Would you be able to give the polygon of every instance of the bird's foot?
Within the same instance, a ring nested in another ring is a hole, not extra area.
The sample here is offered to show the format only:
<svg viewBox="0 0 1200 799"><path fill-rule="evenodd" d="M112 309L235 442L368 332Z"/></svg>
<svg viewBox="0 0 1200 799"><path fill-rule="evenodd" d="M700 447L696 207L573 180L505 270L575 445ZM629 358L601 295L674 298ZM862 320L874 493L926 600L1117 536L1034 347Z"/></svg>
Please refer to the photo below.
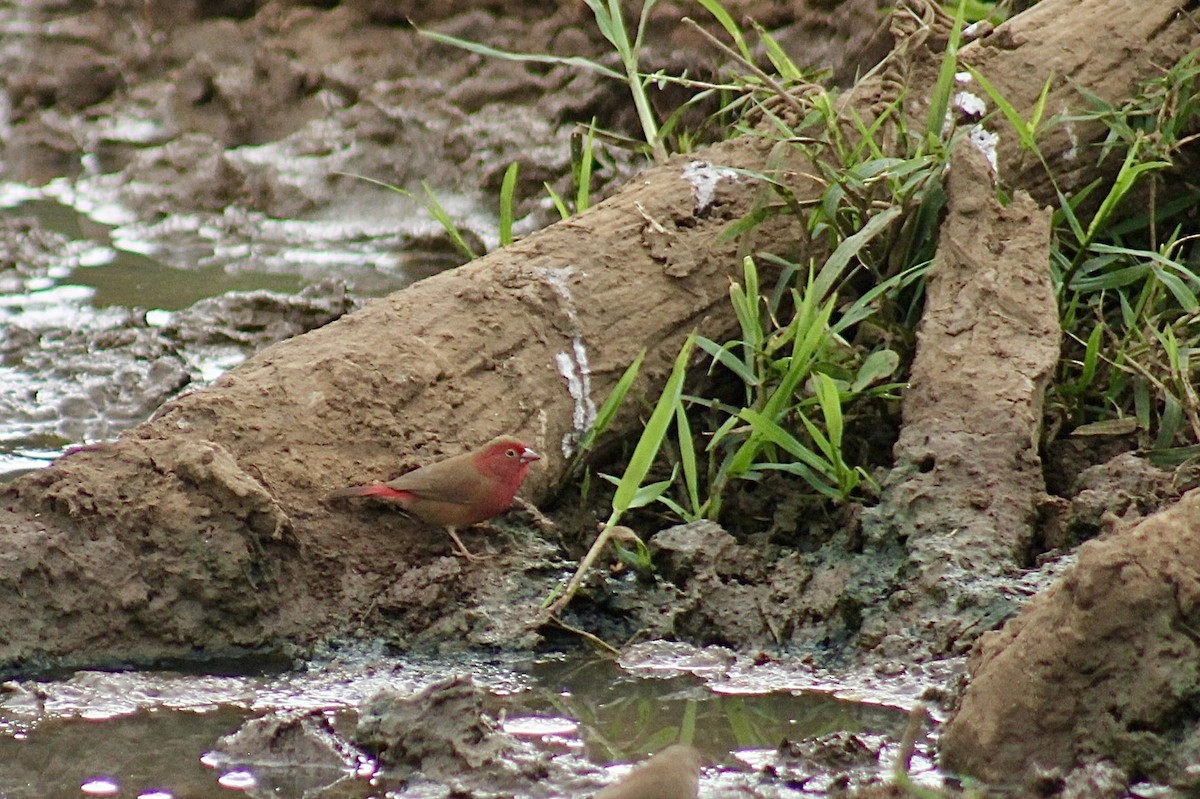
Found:
<svg viewBox="0 0 1200 799"><path fill-rule="evenodd" d="M472 553L465 545L455 530L451 527L446 527L447 531L453 541L454 545L455 554L469 561L475 562L485 560L485 556Z"/></svg>

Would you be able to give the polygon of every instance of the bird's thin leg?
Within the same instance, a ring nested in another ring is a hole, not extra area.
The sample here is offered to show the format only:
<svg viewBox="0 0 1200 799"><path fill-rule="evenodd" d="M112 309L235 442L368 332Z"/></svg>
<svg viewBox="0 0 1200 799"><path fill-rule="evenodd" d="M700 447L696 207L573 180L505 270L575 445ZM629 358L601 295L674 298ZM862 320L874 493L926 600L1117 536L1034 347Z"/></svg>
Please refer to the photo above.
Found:
<svg viewBox="0 0 1200 799"><path fill-rule="evenodd" d="M477 555L468 550L458 535L453 526L446 526L446 530L453 541L455 545L456 553L468 560L473 561L484 560L483 556Z"/></svg>

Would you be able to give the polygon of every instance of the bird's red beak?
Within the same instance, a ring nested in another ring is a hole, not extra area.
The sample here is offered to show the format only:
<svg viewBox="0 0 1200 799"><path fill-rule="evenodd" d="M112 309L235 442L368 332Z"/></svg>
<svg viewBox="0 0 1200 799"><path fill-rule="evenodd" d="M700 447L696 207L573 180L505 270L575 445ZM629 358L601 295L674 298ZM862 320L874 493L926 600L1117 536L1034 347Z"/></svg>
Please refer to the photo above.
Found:
<svg viewBox="0 0 1200 799"><path fill-rule="evenodd" d="M540 459L540 455L532 449L528 447L524 447L519 454L519 461L523 464L531 463Z"/></svg>

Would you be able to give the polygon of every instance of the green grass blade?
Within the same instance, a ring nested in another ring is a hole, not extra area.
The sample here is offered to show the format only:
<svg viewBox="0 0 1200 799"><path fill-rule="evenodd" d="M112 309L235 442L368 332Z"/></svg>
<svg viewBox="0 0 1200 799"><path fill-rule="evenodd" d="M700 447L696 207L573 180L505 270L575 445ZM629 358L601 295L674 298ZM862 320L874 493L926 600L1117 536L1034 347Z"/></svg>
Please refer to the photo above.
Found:
<svg viewBox="0 0 1200 799"><path fill-rule="evenodd" d="M1013 104L980 72L968 65L966 69L1005 117L1018 136L1025 150L1037 152L1036 139L1032 136L1031 126L1027 124ZM1048 79L1043 88L1043 94L1039 99L1044 107L1046 93L1050 85ZM1039 110L1036 116L1040 116Z"/></svg>
<svg viewBox="0 0 1200 799"><path fill-rule="evenodd" d="M751 367L736 357L726 348L704 337L696 336L696 344L712 357L715 363L719 363L731 371L747 386L757 386L761 384L761 380Z"/></svg>
<svg viewBox="0 0 1200 799"><path fill-rule="evenodd" d="M926 133L929 140L936 141L941 139L954 86L955 74L958 70L958 60L957 56L965 17L965 1L959 0L949 40L945 51L931 98L929 115L926 122Z"/></svg>
<svg viewBox="0 0 1200 799"><path fill-rule="evenodd" d="M688 419L685 405L681 398L676 407L676 434L679 445L679 457L684 479L684 486L690 507L689 511L679 515L687 521L694 521L703 515L703 509L699 494L699 473L690 423Z"/></svg>
<svg viewBox="0 0 1200 799"><path fill-rule="evenodd" d="M743 409L738 415L751 425L755 431L768 441L778 446L794 458L828 479L833 480L836 476L836 470L830 461L802 443L773 420L761 413L748 409Z"/></svg>
<svg viewBox="0 0 1200 799"><path fill-rule="evenodd" d="M1180 402L1172 395L1168 393L1163 396L1163 407L1159 420L1159 428L1153 444L1153 449L1165 449L1173 444L1183 425L1183 410Z"/></svg>
<svg viewBox="0 0 1200 799"><path fill-rule="evenodd" d="M714 17L735 43L743 58L751 63L754 59L752 53L739 26L718 0L696 0L700 5Z"/></svg>
<svg viewBox="0 0 1200 799"><path fill-rule="evenodd" d="M1090 242L1102 225L1106 224L1120 202L1133 187L1139 176L1146 172L1171 167L1170 161L1159 161L1137 162L1140 138L1130 147L1120 170L1109 192L1102 201L1100 206L1090 222L1086 232L1086 241Z"/></svg>
<svg viewBox="0 0 1200 799"><path fill-rule="evenodd" d="M589 450L594 443L596 438L608 428L638 375L647 351L643 349L625 370L606 399L601 405L597 411L594 422L581 439L580 448L583 451Z"/></svg>
<svg viewBox="0 0 1200 799"><path fill-rule="evenodd" d="M581 57L564 57L536 54L511 52L444 34L417 28L418 33L433 40L488 57L512 61L539 63L553 65L565 65L595 72L606 77L624 80L624 75L595 61Z"/></svg>
<svg viewBox="0 0 1200 799"><path fill-rule="evenodd" d="M500 246L507 246L513 242L514 198L515 188L519 172L519 162L514 162L509 165L504 175L500 193L500 215L499 236Z"/></svg>
<svg viewBox="0 0 1200 799"><path fill-rule="evenodd" d="M673 483L674 475L672 478L640 486L634 494L626 509L634 509L646 506L660 500Z"/></svg>
<svg viewBox="0 0 1200 799"><path fill-rule="evenodd" d="M643 46L644 36L650 13L658 0L644 0L642 9L640 14L633 47L634 52L640 52Z"/></svg>
<svg viewBox="0 0 1200 799"><path fill-rule="evenodd" d="M592 179L596 120L594 117L587 128L587 132L584 137L581 150L580 160L577 173L576 213L582 213L590 207L591 180Z"/></svg>
<svg viewBox="0 0 1200 799"><path fill-rule="evenodd" d="M447 233L455 247L467 257L472 260L479 257L465 240L453 219L445 209L427 183L422 181L421 185L426 195L427 200L423 203L425 206Z"/></svg>
<svg viewBox="0 0 1200 799"><path fill-rule="evenodd" d="M816 296L823 299L842 276L851 259L855 257L866 245L890 225L904 210L898 206L892 206L875 215L858 231L844 239L826 261L809 291L816 291Z"/></svg>
<svg viewBox="0 0 1200 799"><path fill-rule="evenodd" d="M570 219L571 212L562 198L547 181L543 184L562 220Z"/></svg>
<svg viewBox="0 0 1200 799"><path fill-rule="evenodd" d="M776 71L785 81L796 82L803 80L803 74L788 54L760 24L755 22L754 26L766 51L768 57Z"/></svg>
<svg viewBox="0 0 1200 799"><path fill-rule="evenodd" d="M1167 271L1154 264L1151 268L1156 277L1171 293L1180 307L1187 313L1195 313L1200 307L1196 296L1178 276Z"/></svg>
<svg viewBox="0 0 1200 799"><path fill-rule="evenodd" d="M661 394L645 426L612 500L614 514L621 514L629 508L652 464L667 433L678 402L681 396L689 359L694 345L694 336L689 336L679 353Z"/></svg>

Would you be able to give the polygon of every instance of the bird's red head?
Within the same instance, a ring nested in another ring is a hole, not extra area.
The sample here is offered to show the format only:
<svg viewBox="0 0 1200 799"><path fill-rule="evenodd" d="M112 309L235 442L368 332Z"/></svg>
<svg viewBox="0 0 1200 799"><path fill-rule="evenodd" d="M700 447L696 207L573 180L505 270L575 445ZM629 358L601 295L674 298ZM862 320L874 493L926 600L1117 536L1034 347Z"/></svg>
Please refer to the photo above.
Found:
<svg viewBox="0 0 1200 799"><path fill-rule="evenodd" d="M518 439L511 437L499 437L489 442L480 452L476 461L481 471L491 474L507 482L513 481L518 487L527 474L532 462L539 460L540 456L531 448Z"/></svg>

